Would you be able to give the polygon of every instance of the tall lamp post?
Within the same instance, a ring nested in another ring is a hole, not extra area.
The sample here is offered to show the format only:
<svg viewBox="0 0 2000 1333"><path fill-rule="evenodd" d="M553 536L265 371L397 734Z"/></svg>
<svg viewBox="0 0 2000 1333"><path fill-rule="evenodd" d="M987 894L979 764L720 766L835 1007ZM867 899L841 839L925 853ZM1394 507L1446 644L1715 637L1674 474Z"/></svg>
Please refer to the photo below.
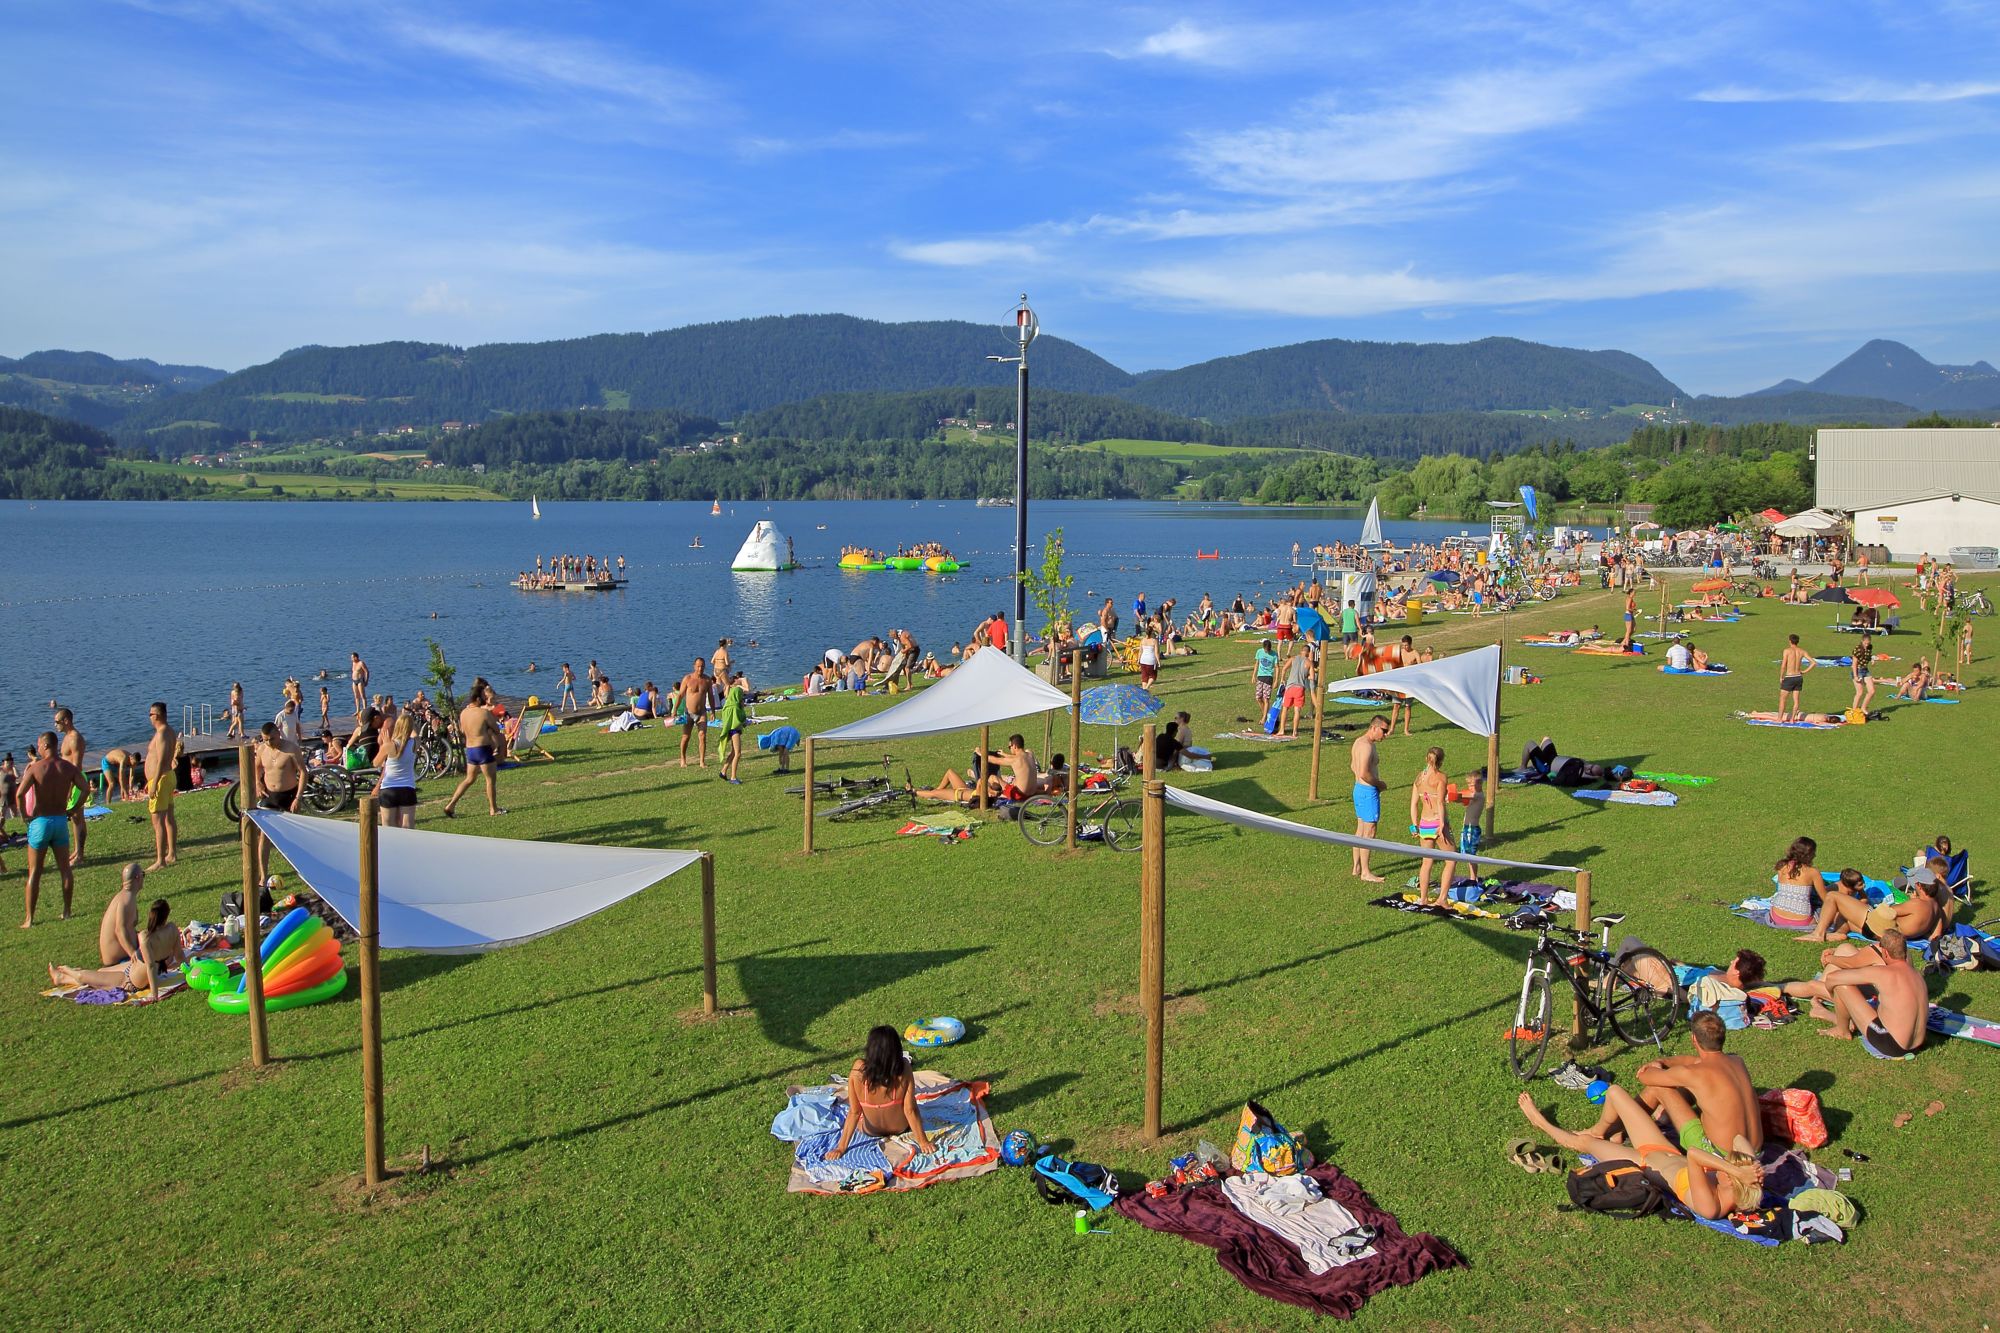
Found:
<svg viewBox="0 0 2000 1333"><path fill-rule="evenodd" d="M1039 332L1038 321L1024 293L1014 312L1014 322L1018 340L1018 355L1014 357L988 356L988 361L1017 364L1015 524L1015 564L1013 658L1017 661L1026 664L1025 616L1026 608L1026 549L1028 529L1028 395L1029 391L1028 348Z"/></svg>

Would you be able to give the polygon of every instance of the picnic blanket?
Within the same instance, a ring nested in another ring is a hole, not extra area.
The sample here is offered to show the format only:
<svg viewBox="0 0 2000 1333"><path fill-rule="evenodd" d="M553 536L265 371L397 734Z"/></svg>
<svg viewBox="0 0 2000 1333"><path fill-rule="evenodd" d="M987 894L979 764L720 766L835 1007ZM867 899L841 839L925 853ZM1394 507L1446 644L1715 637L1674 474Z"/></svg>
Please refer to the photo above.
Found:
<svg viewBox="0 0 2000 1333"><path fill-rule="evenodd" d="M110 1005L143 1005L157 1003L187 988L187 983L179 970L163 974L153 992L136 995L122 988L95 988L71 986L48 987L40 992L44 997L66 999L78 1004L103 1006Z"/></svg>
<svg viewBox="0 0 2000 1333"><path fill-rule="evenodd" d="M1638 792L1612 788L1608 789L1568 789L1570 795L1578 799L1593 800L1613 804L1672 807L1678 804L1677 794L1666 791Z"/></svg>
<svg viewBox="0 0 2000 1333"><path fill-rule="evenodd" d="M850 1194L911 1190L991 1172L1000 1165L999 1142L984 1101L990 1088L985 1082L960 1082L935 1071L919 1070L914 1074L917 1102L935 1153L921 1154L911 1133L881 1139L859 1130L839 1160L826 1159L837 1142L846 1111L844 1079L817 1086L787 1088L787 1106L772 1123L771 1134L795 1145L787 1192Z"/></svg>
<svg viewBox="0 0 2000 1333"><path fill-rule="evenodd" d="M1389 895L1368 901L1367 905L1392 909L1412 914L1439 918L1488 919L1499 919L1500 914L1485 910L1473 904L1453 901L1441 906L1435 904L1419 905L1413 892Z"/></svg>
<svg viewBox="0 0 2000 1333"><path fill-rule="evenodd" d="M1322 1196L1346 1209L1360 1225L1374 1229L1373 1254L1314 1274L1298 1246L1240 1211L1217 1186L1180 1187L1157 1199L1141 1191L1122 1197L1114 1206L1119 1213L1147 1228L1176 1235L1215 1250L1221 1267L1250 1290L1279 1301L1338 1318L1351 1318L1372 1295L1393 1287L1410 1285L1432 1272L1466 1265L1450 1244L1431 1234L1407 1235L1394 1216L1378 1207L1364 1190L1332 1164L1322 1162L1304 1173L1318 1183Z"/></svg>
<svg viewBox="0 0 2000 1333"><path fill-rule="evenodd" d="M1658 669L1662 673L1674 675L1691 676L1721 676L1732 674L1727 666L1712 666L1705 670L1698 670L1691 668L1678 668L1663 663Z"/></svg>

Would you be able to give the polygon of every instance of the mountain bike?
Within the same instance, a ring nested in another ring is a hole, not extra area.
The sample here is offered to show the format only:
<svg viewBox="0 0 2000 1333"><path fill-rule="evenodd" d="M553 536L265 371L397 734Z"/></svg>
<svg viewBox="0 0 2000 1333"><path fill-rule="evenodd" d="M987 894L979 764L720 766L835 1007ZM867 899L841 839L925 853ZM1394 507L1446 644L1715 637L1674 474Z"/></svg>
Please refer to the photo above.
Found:
<svg viewBox="0 0 2000 1333"><path fill-rule="evenodd" d="M1977 616L1991 616L1995 614L1994 605L1984 590L1973 590L1958 597L1958 610L1968 615Z"/></svg>
<svg viewBox="0 0 2000 1333"><path fill-rule="evenodd" d="M1096 793L1080 790L1077 828L1079 841L1100 841L1117 851L1137 852L1142 842L1138 803L1121 798L1115 790ZM1025 839L1039 846L1061 845L1067 837L1067 793L1047 793L1030 797L1020 805L1018 821Z"/></svg>
<svg viewBox="0 0 2000 1333"><path fill-rule="evenodd" d="M833 805L816 810L816 815L839 823L882 810L899 802L906 802L913 813L916 809L917 801L909 770L905 767L905 783L901 786L894 786L889 774L894 755L884 755L882 779L866 779L869 791L840 801Z"/></svg>
<svg viewBox="0 0 2000 1333"><path fill-rule="evenodd" d="M1669 961L1656 950L1644 946L1618 957L1609 951L1609 929L1625 920L1623 913L1594 916L1591 923L1601 928L1601 942L1594 948L1588 934L1557 925L1547 914L1539 921L1537 941L1527 960L1515 1022L1507 1034L1509 1061L1517 1078L1531 1080L1540 1069L1553 1033L1552 978L1558 973L1573 989L1577 1012L1594 1024L1594 1037L1571 1040L1572 1049L1605 1041L1607 1029L1629 1044L1660 1047L1679 1017L1682 995Z"/></svg>

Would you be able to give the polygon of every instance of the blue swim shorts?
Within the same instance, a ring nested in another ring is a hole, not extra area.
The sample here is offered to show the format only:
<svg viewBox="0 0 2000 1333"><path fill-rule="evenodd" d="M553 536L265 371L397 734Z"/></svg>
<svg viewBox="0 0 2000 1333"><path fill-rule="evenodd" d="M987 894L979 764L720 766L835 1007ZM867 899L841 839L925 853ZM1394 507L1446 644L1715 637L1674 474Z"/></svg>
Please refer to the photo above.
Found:
<svg viewBox="0 0 2000 1333"><path fill-rule="evenodd" d="M26 833L29 849L41 850L51 846L66 849L70 846L70 821L65 815L52 816L38 816L29 820Z"/></svg>
<svg viewBox="0 0 2000 1333"><path fill-rule="evenodd" d="M475 766L488 765L494 763L494 758L491 748L482 746L466 746L466 760L468 767Z"/></svg>
<svg viewBox="0 0 2000 1333"><path fill-rule="evenodd" d="M1357 783L1353 790L1353 803L1358 822L1375 823L1379 822L1381 810L1380 792L1372 785Z"/></svg>

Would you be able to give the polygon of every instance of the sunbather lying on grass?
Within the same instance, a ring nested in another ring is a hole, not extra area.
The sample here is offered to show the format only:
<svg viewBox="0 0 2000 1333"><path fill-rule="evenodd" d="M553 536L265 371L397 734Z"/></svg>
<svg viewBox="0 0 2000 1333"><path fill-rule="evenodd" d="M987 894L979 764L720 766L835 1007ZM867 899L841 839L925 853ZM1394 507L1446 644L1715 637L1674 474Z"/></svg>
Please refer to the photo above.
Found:
<svg viewBox="0 0 2000 1333"><path fill-rule="evenodd" d="M1622 1088L1612 1084L1606 1091L1605 1107L1623 1129L1624 1143L1560 1129L1536 1106L1531 1092L1520 1093L1519 1104L1527 1120L1565 1149L1603 1161L1633 1162L1662 1176L1681 1203L1703 1218L1718 1219L1740 1208L1756 1208L1761 1201L1763 1171L1754 1159L1735 1154L1726 1159L1700 1147L1682 1149L1669 1144L1650 1112Z"/></svg>

